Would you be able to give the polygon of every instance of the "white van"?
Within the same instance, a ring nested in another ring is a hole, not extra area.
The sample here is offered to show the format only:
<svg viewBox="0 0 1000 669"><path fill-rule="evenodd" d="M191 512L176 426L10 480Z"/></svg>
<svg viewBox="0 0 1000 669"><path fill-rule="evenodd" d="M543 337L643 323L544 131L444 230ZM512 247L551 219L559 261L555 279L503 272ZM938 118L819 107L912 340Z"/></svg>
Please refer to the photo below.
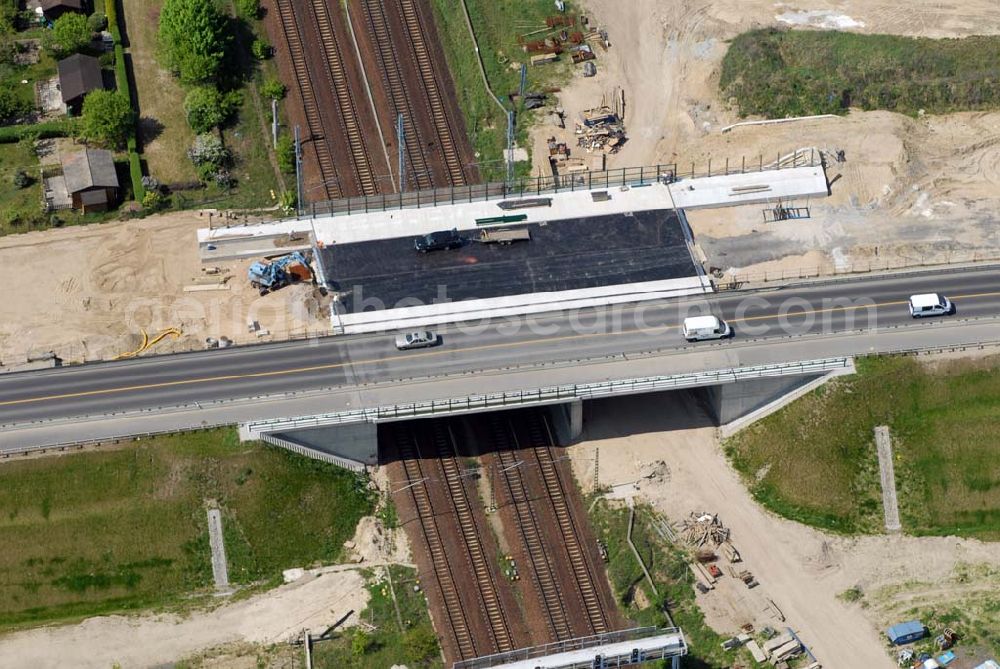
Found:
<svg viewBox="0 0 1000 669"><path fill-rule="evenodd" d="M914 295L909 298L909 307L910 313L913 318L951 314L954 310L954 304L946 297L935 293Z"/></svg>
<svg viewBox="0 0 1000 669"><path fill-rule="evenodd" d="M728 338L732 333L730 326L724 321L714 316L698 316L694 317L685 318L682 328L683 335L689 341L695 341Z"/></svg>

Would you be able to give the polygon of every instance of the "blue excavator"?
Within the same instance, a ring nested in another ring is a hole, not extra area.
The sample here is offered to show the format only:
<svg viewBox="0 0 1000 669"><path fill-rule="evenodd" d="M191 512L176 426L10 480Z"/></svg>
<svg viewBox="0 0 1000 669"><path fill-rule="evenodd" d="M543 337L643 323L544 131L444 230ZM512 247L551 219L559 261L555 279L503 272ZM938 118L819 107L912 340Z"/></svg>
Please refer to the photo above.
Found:
<svg viewBox="0 0 1000 669"><path fill-rule="evenodd" d="M308 259L299 250L292 253L270 261L259 261L252 264L248 271L248 278L252 287L259 290L261 296L301 279L311 277L311 271ZM296 272L288 271L291 266L299 266L303 268Z"/></svg>

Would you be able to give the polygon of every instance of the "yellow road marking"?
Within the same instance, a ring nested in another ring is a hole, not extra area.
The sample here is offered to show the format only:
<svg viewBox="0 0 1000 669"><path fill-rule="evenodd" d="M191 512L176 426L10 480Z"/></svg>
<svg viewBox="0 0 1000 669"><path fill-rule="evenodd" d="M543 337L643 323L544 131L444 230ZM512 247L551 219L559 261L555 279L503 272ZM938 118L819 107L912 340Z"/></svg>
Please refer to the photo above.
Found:
<svg viewBox="0 0 1000 669"><path fill-rule="evenodd" d="M269 371L195 378L60 394L0 402L0 406L7 406L155 389L227 381L285 376L318 371L326 371L354 365L365 365L385 362L385 357L363 360L349 361ZM638 328L628 331L579 333L512 342L503 342L463 348L457 351L471 352L502 348L511 348L542 343L549 343L603 336L616 336L621 334L666 331L679 326L675 324ZM846 306L790 312L786 314L770 314L733 319L732 323L738 323L779 318L794 318L817 314L851 310L904 305L909 300L903 300L855 306ZM408 358L440 356L455 353L457 349L439 349L408 354ZM1000 291L953 296L951 300L970 299L1000 296Z"/></svg>

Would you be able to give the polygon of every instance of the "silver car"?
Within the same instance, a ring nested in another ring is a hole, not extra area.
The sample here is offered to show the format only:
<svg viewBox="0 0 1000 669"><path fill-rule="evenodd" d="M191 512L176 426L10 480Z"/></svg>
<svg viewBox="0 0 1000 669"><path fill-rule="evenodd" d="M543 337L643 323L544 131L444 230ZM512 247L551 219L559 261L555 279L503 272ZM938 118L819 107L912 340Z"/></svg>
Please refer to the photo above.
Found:
<svg viewBox="0 0 1000 669"><path fill-rule="evenodd" d="M438 336L434 333L430 331L417 331L397 335L395 342L396 348L400 350L404 350L428 347L438 344Z"/></svg>

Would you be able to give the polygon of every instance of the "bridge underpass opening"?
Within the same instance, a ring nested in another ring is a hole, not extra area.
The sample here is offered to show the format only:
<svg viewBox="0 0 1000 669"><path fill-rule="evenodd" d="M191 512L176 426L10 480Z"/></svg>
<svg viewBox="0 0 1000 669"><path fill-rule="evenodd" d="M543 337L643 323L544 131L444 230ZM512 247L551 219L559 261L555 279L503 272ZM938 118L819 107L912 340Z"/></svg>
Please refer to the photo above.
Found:
<svg viewBox="0 0 1000 669"><path fill-rule="evenodd" d="M391 498L401 526L407 533L447 659L457 661L624 629L628 625L618 612L565 450L557 444L551 413L545 406L513 410L387 423L378 426L380 458L387 480L383 493Z"/></svg>
<svg viewBox="0 0 1000 669"><path fill-rule="evenodd" d="M725 431L747 423L769 412L782 403L784 398L798 395L828 377L823 373L807 373L788 376L764 376L725 383L670 390L661 390L563 400L538 401L506 408L471 408L449 409L427 416L404 419L409 422L433 421L452 416L472 417L477 415L516 414L528 405L545 412L547 425L557 443L567 445L577 441L585 429L586 416L592 416L614 398L628 398L639 395L661 396L672 393L686 393L692 395L714 423ZM272 444L312 457L357 470L391 461L385 454L379 435L390 425L397 421L374 418L370 420L358 419L330 424L313 425L309 417L301 419L302 427L291 426L276 430L259 430L260 438ZM839 373L854 371L852 366L845 366Z"/></svg>

